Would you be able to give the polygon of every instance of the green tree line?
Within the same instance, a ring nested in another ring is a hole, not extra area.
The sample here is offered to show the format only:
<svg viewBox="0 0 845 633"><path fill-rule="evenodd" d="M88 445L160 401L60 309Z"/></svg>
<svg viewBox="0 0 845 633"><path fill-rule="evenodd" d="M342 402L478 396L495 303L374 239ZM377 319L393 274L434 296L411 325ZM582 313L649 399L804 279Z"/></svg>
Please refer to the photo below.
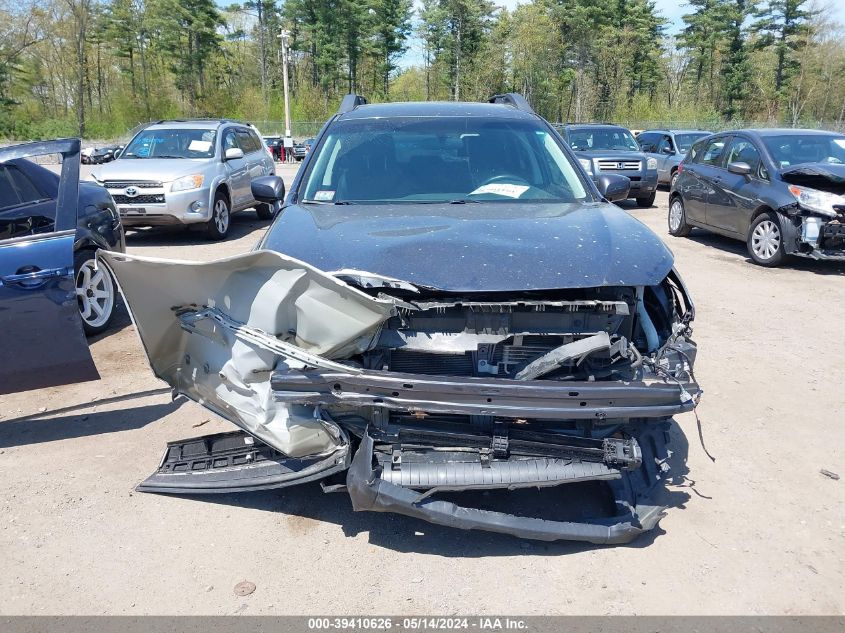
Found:
<svg viewBox="0 0 845 633"><path fill-rule="evenodd" d="M744 121L791 125L822 123L840 127L845 123L845 51L840 26L830 21L818 0L683 0L686 12L679 32L668 25L651 0L533 0L508 11L489 0L343 0L251 0L225 6L210 0L0 0L0 138L40 138L76 134L100 138L118 137L139 123L159 118L226 116L256 121L283 119L281 29L288 30L292 118L296 121L322 121L333 112L343 94L355 90L372 100L480 100L498 92L521 91L540 114L553 121L598 120L689 122L718 126Z"/></svg>

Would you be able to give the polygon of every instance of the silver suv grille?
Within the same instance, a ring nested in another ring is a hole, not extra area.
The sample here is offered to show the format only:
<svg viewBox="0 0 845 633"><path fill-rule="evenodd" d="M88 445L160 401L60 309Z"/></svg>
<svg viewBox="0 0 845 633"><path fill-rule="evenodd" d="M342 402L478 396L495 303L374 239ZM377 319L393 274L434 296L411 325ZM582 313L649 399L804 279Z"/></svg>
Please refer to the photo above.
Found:
<svg viewBox="0 0 845 633"><path fill-rule="evenodd" d="M111 189L124 189L128 187L145 188L163 188L163 183L159 181L119 181L113 180L111 181L104 181L104 187Z"/></svg>
<svg viewBox="0 0 845 633"><path fill-rule="evenodd" d="M599 170L604 172L607 171L639 171L641 168L641 161L635 160L619 161L603 159L599 159L597 162Z"/></svg>

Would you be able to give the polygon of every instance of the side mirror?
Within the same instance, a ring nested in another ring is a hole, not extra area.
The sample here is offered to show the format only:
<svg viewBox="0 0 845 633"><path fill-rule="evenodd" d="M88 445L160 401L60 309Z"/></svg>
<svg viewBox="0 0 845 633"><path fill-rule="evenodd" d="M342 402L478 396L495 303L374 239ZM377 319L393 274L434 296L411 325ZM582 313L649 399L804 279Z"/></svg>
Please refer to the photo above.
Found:
<svg viewBox="0 0 845 633"><path fill-rule="evenodd" d="M627 199L630 189L630 179L625 176L610 174L605 174L598 177L596 184L600 194L609 201L613 202Z"/></svg>
<svg viewBox="0 0 845 633"><path fill-rule="evenodd" d="M268 203L274 203L283 201L286 193L285 186L282 178L275 176L261 176L252 180L251 185L251 192L254 199L259 202Z"/></svg>
<svg viewBox="0 0 845 633"><path fill-rule="evenodd" d="M662 151L665 154L669 155L673 155L676 153L674 149L670 147L666 146L665 146Z"/></svg>
<svg viewBox="0 0 845 633"><path fill-rule="evenodd" d="M240 159L244 157L244 152L239 148L230 148L226 150L224 156L224 160Z"/></svg>
<svg viewBox="0 0 845 633"><path fill-rule="evenodd" d="M746 176L750 175L752 170L750 165L745 162L733 162L728 164L727 168L729 172L734 174Z"/></svg>

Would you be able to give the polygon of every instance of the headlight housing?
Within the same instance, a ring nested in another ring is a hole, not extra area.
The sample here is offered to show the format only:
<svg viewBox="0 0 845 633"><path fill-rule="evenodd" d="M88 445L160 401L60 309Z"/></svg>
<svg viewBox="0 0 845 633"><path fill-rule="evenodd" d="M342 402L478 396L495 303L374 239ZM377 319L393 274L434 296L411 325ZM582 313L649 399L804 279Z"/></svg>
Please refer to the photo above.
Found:
<svg viewBox="0 0 845 633"><path fill-rule="evenodd" d="M646 165L648 170L656 170L657 168L657 162L656 158L648 158L647 161L647 165Z"/></svg>
<svg viewBox="0 0 845 633"><path fill-rule="evenodd" d="M831 217L835 217L838 215L833 205L845 205L845 196L837 195L808 188L794 185L789 185L788 190L795 198L798 203L809 210Z"/></svg>
<svg viewBox="0 0 845 633"><path fill-rule="evenodd" d="M171 186L171 192L176 192L190 190L200 188L204 182L204 175L200 174L194 174L192 175L184 176L174 181Z"/></svg>
<svg viewBox="0 0 845 633"><path fill-rule="evenodd" d="M590 159L580 158L578 159L581 165L586 171L588 174L592 174L592 163Z"/></svg>

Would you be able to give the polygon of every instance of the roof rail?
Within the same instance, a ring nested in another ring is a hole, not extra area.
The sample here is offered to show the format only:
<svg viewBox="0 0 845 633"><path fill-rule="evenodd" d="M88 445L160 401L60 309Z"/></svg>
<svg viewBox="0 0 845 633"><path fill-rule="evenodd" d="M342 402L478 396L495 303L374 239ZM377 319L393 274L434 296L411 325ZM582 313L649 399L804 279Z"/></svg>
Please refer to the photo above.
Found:
<svg viewBox="0 0 845 633"><path fill-rule="evenodd" d="M338 114L349 112L362 105L366 105L368 102L366 98L360 95L350 93L344 96L338 110Z"/></svg>
<svg viewBox="0 0 845 633"><path fill-rule="evenodd" d="M519 110L534 113L534 111L524 96L518 93L505 93L494 95L488 99L488 103L509 105Z"/></svg>

